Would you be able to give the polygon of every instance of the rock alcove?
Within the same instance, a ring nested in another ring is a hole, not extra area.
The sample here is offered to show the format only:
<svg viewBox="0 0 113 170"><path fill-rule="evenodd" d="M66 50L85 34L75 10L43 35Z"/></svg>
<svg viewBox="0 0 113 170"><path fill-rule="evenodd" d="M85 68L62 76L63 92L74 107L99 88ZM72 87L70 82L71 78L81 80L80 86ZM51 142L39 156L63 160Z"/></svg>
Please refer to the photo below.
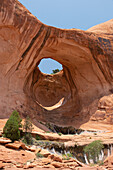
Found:
<svg viewBox="0 0 113 170"><path fill-rule="evenodd" d="M67 82L64 79L63 70L62 65L54 60L50 59L42 59L39 64L37 70L38 68L39 73L37 74L39 74L37 82L34 84L33 91L36 99L39 105L48 110L52 110L59 107L63 104L64 98L66 98L68 94L66 83ZM52 69L53 71L55 66L59 67L60 69L60 71L55 74L52 74ZM64 82L65 81L65 84L63 84ZM47 67L46 68L46 69L43 68ZM47 70L48 68L49 70L49 71Z"/></svg>
<svg viewBox="0 0 113 170"><path fill-rule="evenodd" d="M91 120L105 122L110 123L112 120L111 111L108 115L108 108L112 110L112 106L107 101L109 97L112 104L112 96L113 82L113 46L112 48L113 40L113 20L104 23L93 27L85 31L74 29L61 29L49 26L42 23L35 17L21 4L16 0L7 0L3 1L0 1L0 84L1 82L0 91L0 118L7 118L13 110L18 110L25 118L28 114L36 125L38 121L49 122L61 126L73 126L78 129L83 124ZM37 67L43 58L51 58L59 62L63 66L63 70L54 75L43 74ZM60 101L61 103L60 107L50 108L59 103ZM101 98L106 95L108 97ZM105 104L107 104L107 109Z"/></svg>
<svg viewBox="0 0 113 170"><path fill-rule="evenodd" d="M27 82L24 87L24 92L28 95L34 100L36 104L40 106L40 108L45 109L45 111L50 111L54 110L55 111L65 104L71 99L73 94L72 91L71 84L72 82L71 77L69 71L65 65L61 65L62 70L55 74L46 74L39 70L42 70L38 68L41 66L40 65L40 63L43 59L44 58L40 59L38 63L32 72L27 78Z"/></svg>

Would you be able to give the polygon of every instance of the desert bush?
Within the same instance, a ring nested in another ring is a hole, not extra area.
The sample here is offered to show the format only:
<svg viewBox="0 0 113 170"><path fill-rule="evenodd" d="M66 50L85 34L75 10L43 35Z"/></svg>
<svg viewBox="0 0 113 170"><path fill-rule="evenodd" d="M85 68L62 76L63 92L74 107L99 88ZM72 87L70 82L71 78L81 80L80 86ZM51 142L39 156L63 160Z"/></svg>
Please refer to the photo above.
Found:
<svg viewBox="0 0 113 170"><path fill-rule="evenodd" d="M63 160L69 160L71 158L69 157L64 154L63 156L62 154Z"/></svg>
<svg viewBox="0 0 113 170"><path fill-rule="evenodd" d="M18 112L17 111L13 111L11 115L7 121L3 129L4 136L12 140L12 141L19 140L21 136L20 137L20 132L19 128L23 127L22 126L21 122L22 120L20 117Z"/></svg>
<svg viewBox="0 0 113 170"><path fill-rule="evenodd" d="M61 136L63 134L59 132L58 135Z"/></svg>
<svg viewBox="0 0 113 170"><path fill-rule="evenodd" d="M51 74L55 74L61 71L59 69L55 69L54 71L53 69Z"/></svg>
<svg viewBox="0 0 113 170"><path fill-rule="evenodd" d="M88 154L88 157L89 159L93 159L93 162L96 163L99 161L99 155L102 149L103 147L104 149L104 147L101 141L99 140L95 140L97 141L93 141L93 142L86 146L85 145L84 152Z"/></svg>
<svg viewBox="0 0 113 170"><path fill-rule="evenodd" d="M41 140L41 137L38 135L36 135L36 140Z"/></svg>
<svg viewBox="0 0 113 170"><path fill-rule="evenodd" d="M66 153L68 154L64 154L62 155L64 160L68 160L74 156L70 153Z"/></svg>
<svg viewBox="0 0 113 170"><path fill-rule="evenodd" d="M38 153L36 153L37 158L43 158L44 156L42 154Z"/></svg>
<svg viewBox="0 0 113 170"><path fill-rule="evenodd" d="M29 117L28 115L24 122L23 129L24 133L23 142L27 144L32 144L33 142L32 135L31 134L33 127L33 126Z"/></svg>

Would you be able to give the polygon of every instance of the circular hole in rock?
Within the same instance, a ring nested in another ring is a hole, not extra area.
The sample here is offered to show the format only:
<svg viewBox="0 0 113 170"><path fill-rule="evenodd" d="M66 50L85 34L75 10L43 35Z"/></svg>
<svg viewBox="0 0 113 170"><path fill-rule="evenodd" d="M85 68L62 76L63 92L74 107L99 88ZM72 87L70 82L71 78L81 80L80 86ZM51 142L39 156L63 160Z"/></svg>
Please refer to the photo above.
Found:
<svg viewBox="0 0 113 170"><path fill-rule="evenodd" d="M41 72L47 74L54 74L58 72L63 69L61 64L58 62L50 58L45 59L47 58L44 58L44 60L43 58L38 66Z"/></svg>
<svg viewBox="0 0 113 170"><path fill-rule="evenodd" d="M59 107L63 104L64 100L64 98L67 94L67 88L65 87L66 85L65 78L63 72L63 65L58 62L50 58L43 58L37 66L41 72L45 74L40 74L38 78L39 78L37 82L34 87L34 95L38 104L39 104L43 107L48 110L51 110ZM55 74L59 72L60 71L62 71L58 74ZM52 75L53 73L54 75L54 76Z"/></svg>

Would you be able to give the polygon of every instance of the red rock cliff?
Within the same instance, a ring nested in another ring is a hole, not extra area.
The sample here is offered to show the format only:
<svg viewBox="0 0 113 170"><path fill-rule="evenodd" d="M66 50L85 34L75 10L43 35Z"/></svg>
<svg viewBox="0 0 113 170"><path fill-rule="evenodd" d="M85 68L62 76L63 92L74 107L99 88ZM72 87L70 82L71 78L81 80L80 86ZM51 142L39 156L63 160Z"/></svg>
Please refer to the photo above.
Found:
<svg viewBox="0 0 113 170"><path fill-rule="evenodd" d="M112 116L105 117L108 113L106 109L107 104L104 103L109 100L109 96L103 99L103 96L112 94L113 90L113 20L104 23L93 27L86 31L75 29L67 30L69 29L60 29L49 26L42 23L35 17L23 6L16 0L0 0L0 117L4 118L8 117L14 109L18 110L25 117L28 113L36 124L38 120L46 121L60 125L71 125L78 127L82 124L90 120L100 120L104 122L109 117L109 122L112 122ZM63 70L55 75L47 75L40 72L37 66L43 58L51 58L62 64ZM108 108L112 109L112 101L110 98L111 104Z"/></svg>

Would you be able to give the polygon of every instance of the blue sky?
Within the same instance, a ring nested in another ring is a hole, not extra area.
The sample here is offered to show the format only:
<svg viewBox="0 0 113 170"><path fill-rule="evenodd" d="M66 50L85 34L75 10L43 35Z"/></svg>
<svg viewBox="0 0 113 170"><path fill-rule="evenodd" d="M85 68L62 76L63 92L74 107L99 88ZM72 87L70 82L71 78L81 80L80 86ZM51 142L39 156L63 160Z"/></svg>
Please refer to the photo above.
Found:
<svg viewBox="0 0 113 170"><path fill-rule="evenodd" d="M68 28L68 29L72 28L76 28L84 30L86 30L91 27L111 19L113 18L113 0L19 0L26 8L42 22L48 25L54 26L60 28ZM61 69L57 63L56 66L54 61L54 63L50 60L45 60L45 63L43 60L40 65L40 67L39 65L41 71L47 73L51 73L51 70L58 68ZM52 66L52 68L49 67Z"/></svg>

